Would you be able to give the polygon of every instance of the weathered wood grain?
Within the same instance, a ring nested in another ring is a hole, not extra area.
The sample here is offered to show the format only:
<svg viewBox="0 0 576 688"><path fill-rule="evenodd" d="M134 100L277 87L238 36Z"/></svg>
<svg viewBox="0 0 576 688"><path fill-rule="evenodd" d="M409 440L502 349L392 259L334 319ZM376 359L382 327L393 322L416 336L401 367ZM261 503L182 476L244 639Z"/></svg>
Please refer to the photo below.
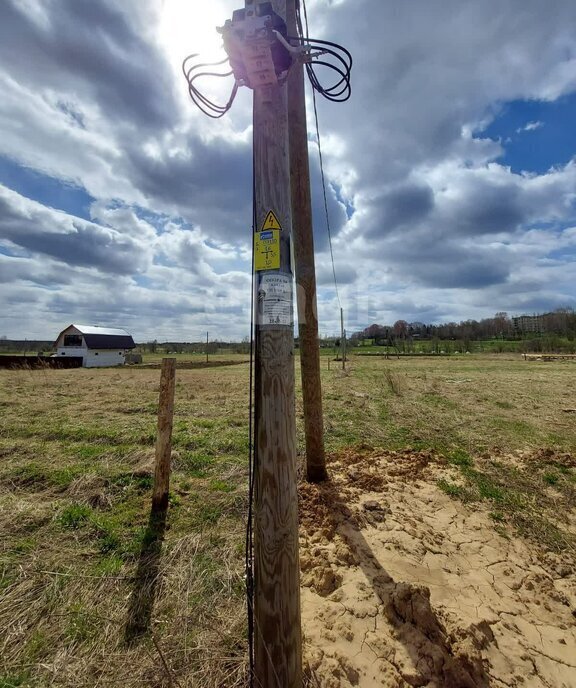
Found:
<svg viewBox="0 0 576 688"><path fill-rule="evenodd" d="M304 80L303 64L295 64L292 68L287 82L292 223L296 282L297 286L296 297L298 312L298 324L306 453L306 471L308 480L316 482L327 479L323 433L323 420L318 331L318 325L312 216ZM288 35L294 36L298 34L296 22L296 0L286 0L286 14Z"/></svg>
<svg viewBox="0 0 576 688"><path fill-rule="evenodd" d="M302 688L297 492L293 338L293 325L266 325L257 320L256 335L255 407L255 433L257 464L255 468L254 549L255 684L272 688ZM291 224L286 87L277 85L256 89L254 93L254 147L256 212L257 230L261 227L268 212L273 209L282 227L280 244L281 266L278 272L291 275ZM284 16L284 2L274 2L275 10ZM256 295L261 276L258 272L256 279Z"/></svg>
<svg viewBox="0 0 576 688"><path fill-rule="evenodd" d="M161 370L158 417L153 495L152 500L152 512L166 510L168 504L172 434L174 407L175 377L175 358L163 358Z"/></svg>

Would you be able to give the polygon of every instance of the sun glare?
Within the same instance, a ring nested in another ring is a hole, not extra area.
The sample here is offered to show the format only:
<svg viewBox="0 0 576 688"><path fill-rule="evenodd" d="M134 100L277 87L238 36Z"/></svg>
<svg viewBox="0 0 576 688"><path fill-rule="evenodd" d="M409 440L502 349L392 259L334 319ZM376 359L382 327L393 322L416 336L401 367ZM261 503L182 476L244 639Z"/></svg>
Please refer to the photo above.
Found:
<svg viewBox="0 0 576 688"><path fill-rule="evenodd" d="M216 32L216 27L223 25L226 19L231 17L233 8L243 6L242 0L231 2L227 0L211 0L207 2L200 2L196 0L163 0L161 19L159 28L161 41L164 45L171 62L179 69L184 57L192 53L198 53L202 60L211 61L222 59L226 56L222 47L222 37Z"/></svg>

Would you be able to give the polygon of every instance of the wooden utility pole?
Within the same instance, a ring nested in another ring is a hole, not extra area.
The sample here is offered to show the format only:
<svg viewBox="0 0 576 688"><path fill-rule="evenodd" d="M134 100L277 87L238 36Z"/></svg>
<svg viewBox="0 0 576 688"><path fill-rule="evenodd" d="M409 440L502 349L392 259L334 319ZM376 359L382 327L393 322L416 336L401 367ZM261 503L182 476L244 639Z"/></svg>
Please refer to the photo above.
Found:
<svg viewBox="0 0 576 688"><path fill-rule="evenodd" d="M298 513L294 387L293 280L291 261L291 208L286 85L274 84L254 87L254 112L253 119L256 220L255 235L255 270L256 354L255 383L254 586L255 643L254 647L255 685L273 688L302 688L302 676L298 535ZM285 0L276 0L272 3L275 12L285 19ZM254 0L246 0L246 14L254 10Z"/></svg>
<svg viewBox="0 0 576 688"><path fill-rule="evenodd" d="M292 215L292 224L297 292L298 324L306 451L306 472L308 481L317 482L327 479L323 432L323 424L315 270L308 145L303 64L299 63L292 66L287 86ZM297 36L296 5L297 0L286 0L286 19L288 36Z"/></svg>
<svg viewBox="0 0 576 688"><path fill-rule="evenodd" d="M209 332L207 332L206 335L206 363L210 362L209 361L209 355L208 351L209 341Z"/></svg>
<svg viewBox="0 0 576 688"><path fill-rule="evenodd" d="M152 513L166 510L168 505L171 452L171 446L174 406L175 374L175 358L163 358L161 370L156 449L154 482L152 502Z"/></svg>

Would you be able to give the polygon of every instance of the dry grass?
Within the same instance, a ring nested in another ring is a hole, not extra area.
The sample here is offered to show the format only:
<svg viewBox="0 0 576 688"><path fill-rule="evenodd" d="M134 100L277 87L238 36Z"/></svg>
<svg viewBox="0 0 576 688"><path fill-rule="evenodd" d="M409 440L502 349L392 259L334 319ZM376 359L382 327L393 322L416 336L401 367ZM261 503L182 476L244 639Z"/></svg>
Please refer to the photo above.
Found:
<svg viewBox="0 0 576 688"><path fill-rule="evenodd" d="M150 543L149 504L159 378L158 369L0 371L0 629L0 688L19 686L175 686L230 687L246 685L246 629L243 584L243 543L247 473L247 365L226 368L178 371L174 431L174 469L168 518L162 538ZM576 435L573 419L561 409L573 406L573 363L528 363L518 359L463 357L458 358L382 360L352 357L346 376L322 363L327 448L332 451L363 443L391 448L433 449L449 457L471 457L455 462L455 488L480 489L478 475L488 475L495 490L515 477L511 456L544 448L554 450L535 469L542 495L527 502L532 509L574 508L574 466L558 464L557 455L575 453ZM158 554L150 633L127 643L126 634L141 553L147 549ZM509 511L496 492L481 497L492 505L497 528L500 516L522 531L525 510ZM535 493L536 482L515 482L519 494ZM548 536L526 529L525 535L549 546ZM301 401L297 400L298 431L301 438Z"/></svg>

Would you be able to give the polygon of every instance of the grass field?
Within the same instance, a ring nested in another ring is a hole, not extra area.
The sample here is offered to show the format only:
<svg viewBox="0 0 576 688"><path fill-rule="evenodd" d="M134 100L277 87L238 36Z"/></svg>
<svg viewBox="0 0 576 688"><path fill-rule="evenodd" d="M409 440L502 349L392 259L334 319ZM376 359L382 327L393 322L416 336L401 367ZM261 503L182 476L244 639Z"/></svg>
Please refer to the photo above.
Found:
<svg viewBox="0 0 576 688"><path fill-rule="evenodd" d="M161 575L156 589L147 601L152 633L133 636L134 598L142 593L138 565L147 544L159 376L156 368L0 371L0 629L0 688L23 686L242 686L246 676L246 629L243 579L244 523L247 506L248 364L227 367L177 370L171 497L164 542L151 559ZM326 446L334 454L348 447L426 450L444 458L453 471L435 487L459 501L488 505L496 531L527 539L546 551L574 553L574 532L553 517L560 510L573 510L576 502L576 470L570 458L576 450L574 362L525 362L518 356L473 356L442 358L375 359L352 356L347 372L323 356L322 367ZM537 457L528 475L508 459L528 452ZM296 397L299 446L303 447L301 399ZM246 360L244 355L213 358Z"/></svg>

